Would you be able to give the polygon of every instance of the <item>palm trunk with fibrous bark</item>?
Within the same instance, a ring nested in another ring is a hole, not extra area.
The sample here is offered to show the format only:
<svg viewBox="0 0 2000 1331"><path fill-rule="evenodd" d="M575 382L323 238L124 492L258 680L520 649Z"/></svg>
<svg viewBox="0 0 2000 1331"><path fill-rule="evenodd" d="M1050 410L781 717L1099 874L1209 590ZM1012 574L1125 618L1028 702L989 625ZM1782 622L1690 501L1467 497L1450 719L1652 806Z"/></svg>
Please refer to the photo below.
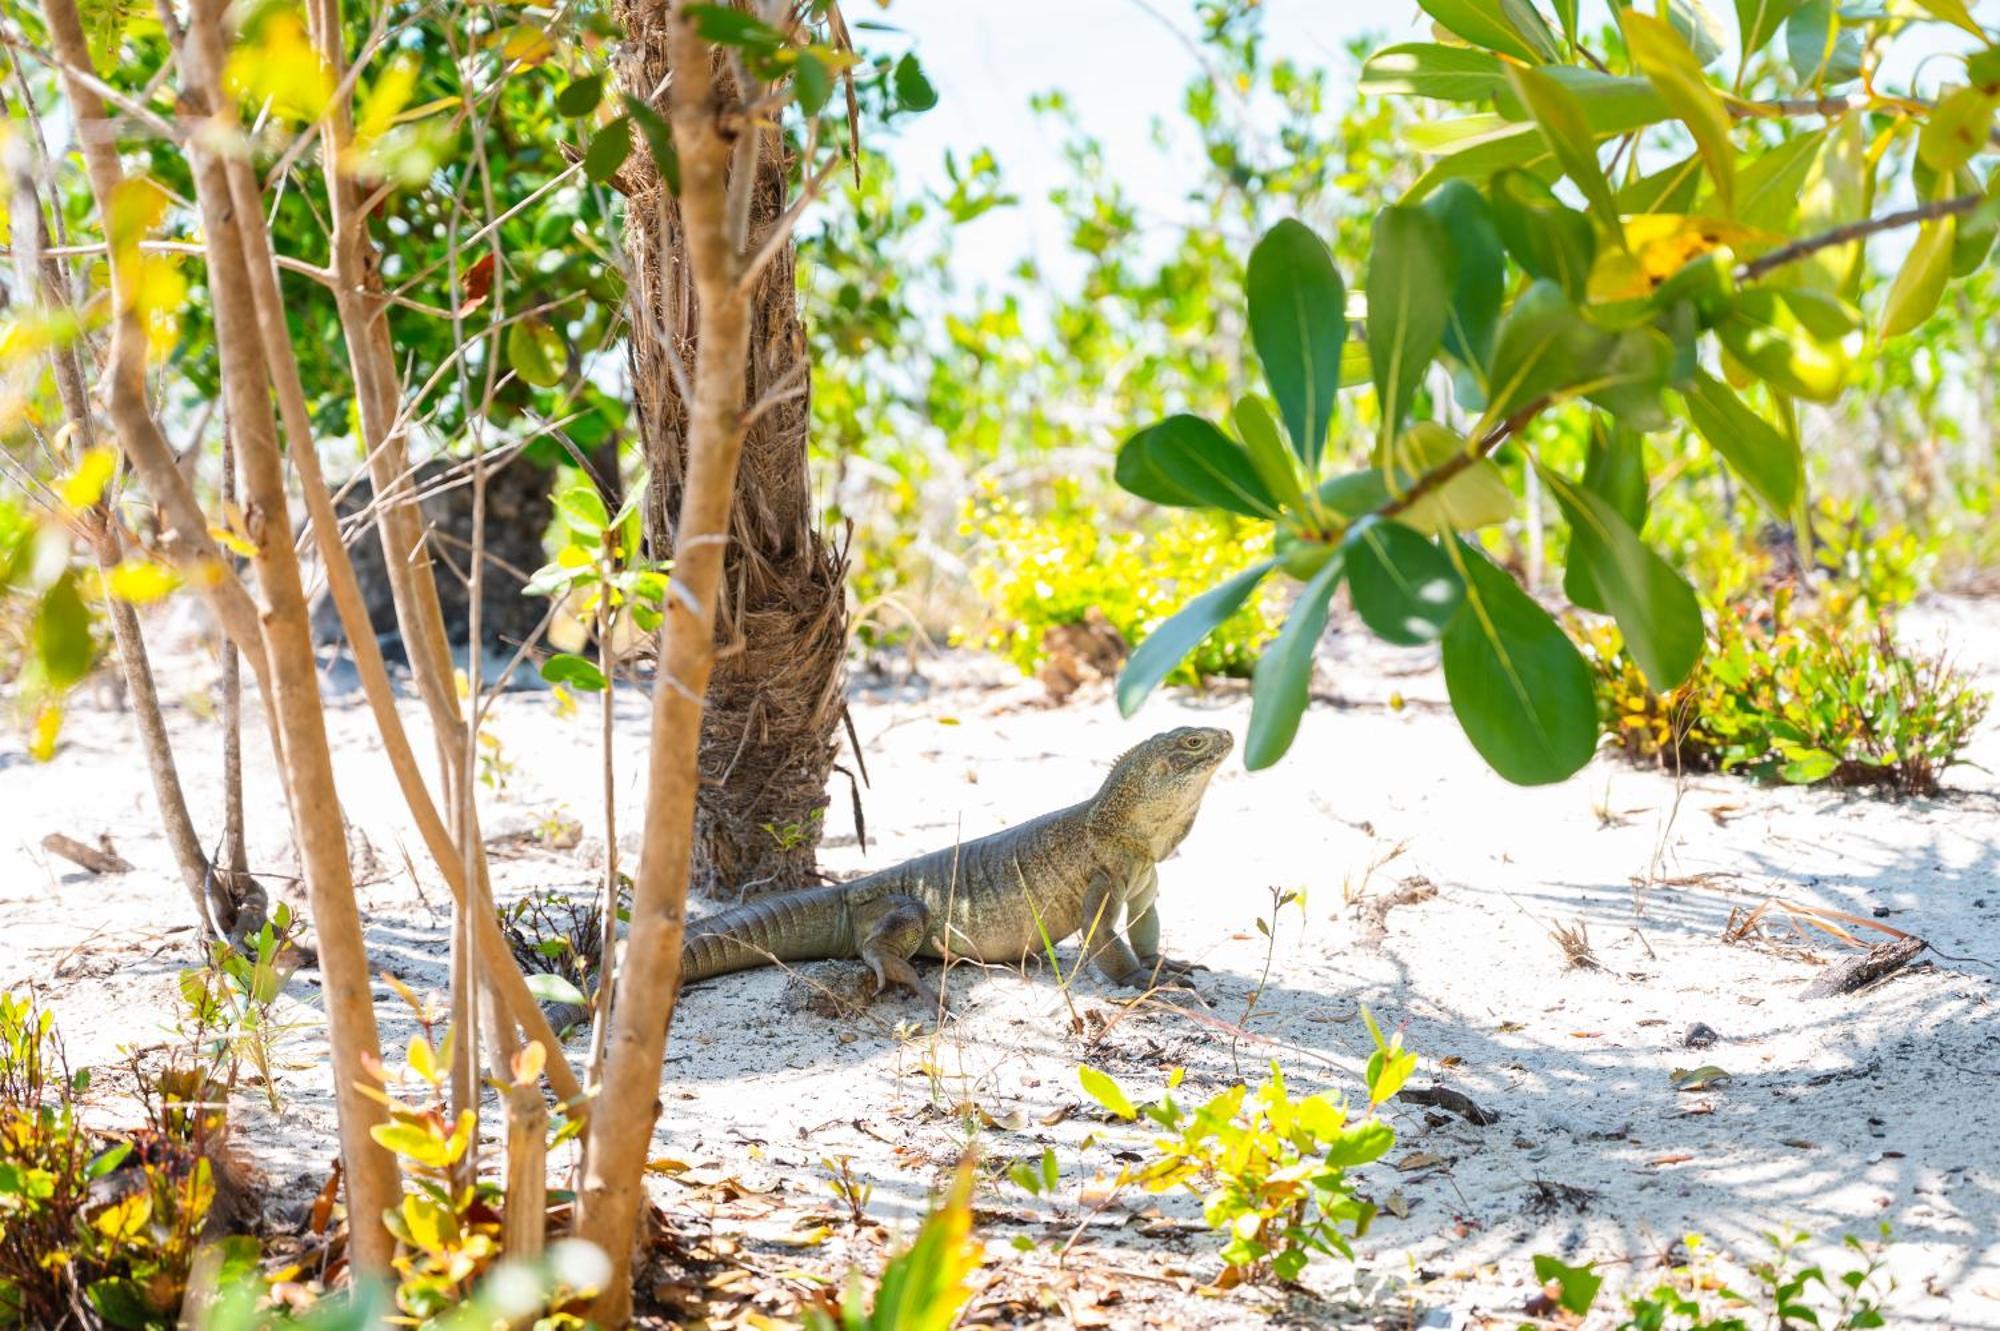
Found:
<svg viewBox="0 0 2000 1331"><path fill-rule="evenodd" d="M745 427L716 623L717 653L703 717L692 880L695 891L732 896L813 883L844 703L842 688L847 622L844 594L845 553L824 541L815 522L808 462L810 368L797 302L792 247L786 240L766 263L750 294L742 401L767 404ZM691 409L680 390L699 353L699 315L682 206L657 186L657 168L637 153L624 170L647 194L647 207L632 206L625 235L633 282L630 356L640 431L650 475L646 520L649 546L662 557L675 546L688 479ZM748 251L757 254L785 211L791 158L775 128L744 130L734 144L732 170L753 169L756 184L748 194ZM660 86L670 67L664 7L639 1L620 7L631 39L623 84L637 95ZM717 85L736 97L728 63L716 60Z"/></svg>

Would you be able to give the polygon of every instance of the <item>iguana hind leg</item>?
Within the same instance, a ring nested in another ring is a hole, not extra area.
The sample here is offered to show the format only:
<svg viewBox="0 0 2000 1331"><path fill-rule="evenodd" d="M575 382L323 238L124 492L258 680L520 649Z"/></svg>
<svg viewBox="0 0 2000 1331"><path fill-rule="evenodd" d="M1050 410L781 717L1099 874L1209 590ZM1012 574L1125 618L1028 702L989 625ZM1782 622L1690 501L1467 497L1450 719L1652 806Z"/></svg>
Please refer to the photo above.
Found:
<svg viewBox="0 0 2000 1331"><path fill-rule="evenodd" d="M860 956L873 970L877 979L876 991L878 995L891 984L903 986L920 996L930 996L930 991L907 960L921 947L927 934L929 911L921 901L909 896L895 895L880 899L875 913L861 933L858 950Z"/></svg>

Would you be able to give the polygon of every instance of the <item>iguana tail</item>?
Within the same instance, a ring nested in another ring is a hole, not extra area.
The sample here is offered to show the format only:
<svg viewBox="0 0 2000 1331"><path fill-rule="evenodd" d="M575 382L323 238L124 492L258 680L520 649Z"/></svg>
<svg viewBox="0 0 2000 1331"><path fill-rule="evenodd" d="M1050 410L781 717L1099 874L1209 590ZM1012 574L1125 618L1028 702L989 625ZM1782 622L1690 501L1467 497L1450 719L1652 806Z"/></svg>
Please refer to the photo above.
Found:
<svg viewBox="0 0 2000 1331"><path fill-rule="evenodd" d="M844 884L817 888L772 894L705 917L688 924L682 952L682 982L687 983L778 962L856 956Z"/></svg>

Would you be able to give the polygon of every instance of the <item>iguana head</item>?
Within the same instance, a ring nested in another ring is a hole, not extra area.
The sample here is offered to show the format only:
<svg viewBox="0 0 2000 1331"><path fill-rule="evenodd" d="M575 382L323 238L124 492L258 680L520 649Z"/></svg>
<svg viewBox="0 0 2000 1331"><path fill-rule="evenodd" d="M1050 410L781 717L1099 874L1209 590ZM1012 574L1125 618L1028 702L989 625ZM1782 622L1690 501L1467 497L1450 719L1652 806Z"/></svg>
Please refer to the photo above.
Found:
<svg viewBox="0 0 2000 1331"><path fill-rule="evenodd" d="M1234 746L1230 732L1213 727L1182 727L1153 736L1130 749L1116 761L1097 798L1093 825L1102 826L1113 820L1145 836L1154 846L1156 856L1163 856L1186 836L1210 779Z"/></svg>

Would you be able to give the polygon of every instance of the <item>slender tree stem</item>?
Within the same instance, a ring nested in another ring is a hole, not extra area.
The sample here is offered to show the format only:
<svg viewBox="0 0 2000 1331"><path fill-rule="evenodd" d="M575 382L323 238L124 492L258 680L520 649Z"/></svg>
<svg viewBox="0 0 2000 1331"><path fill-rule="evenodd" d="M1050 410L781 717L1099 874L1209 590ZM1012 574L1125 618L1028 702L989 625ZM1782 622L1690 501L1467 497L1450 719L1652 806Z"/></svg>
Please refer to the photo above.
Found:
<svg viewBox="0 0 2000 1331"><path fill-rule="evenodd" d="M1739 282L1751 281L1822 250L1862 240L1879 233L1973 211L1986 201L1987 195L1974 193L1928 203L1862 220L1807 237L1768 252L1739 266L1734 275Z"/></svg>

